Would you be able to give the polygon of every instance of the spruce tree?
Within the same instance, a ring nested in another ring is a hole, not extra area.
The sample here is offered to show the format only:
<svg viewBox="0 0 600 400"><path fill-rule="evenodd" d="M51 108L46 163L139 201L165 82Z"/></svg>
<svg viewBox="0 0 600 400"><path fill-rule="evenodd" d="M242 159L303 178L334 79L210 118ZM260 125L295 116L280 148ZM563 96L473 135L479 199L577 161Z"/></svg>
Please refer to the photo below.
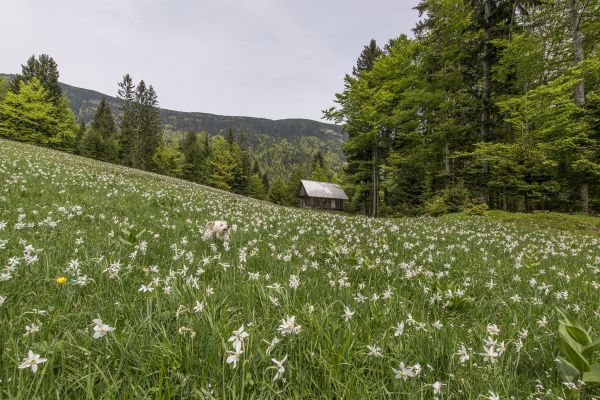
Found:
<svg viewBox="0 0 600 400"><path fill-rule="evenodd" d="M89 131L85 134L91 138L84 137L83 141L87 143L84 147L92 150L87 151L86 156L95 158L109 162L117 162L119 157L117 129L109 104L102 98L97 109Z"/></svg>
<svg viewBox="0 0 600 400"><path fill-rule="evenodd" d="M229 128L226 135L226 140L229 146L230 150L232 149L235 142L235 138L233 132L231 128Z"/></svg>
<svg viewBox="0 0 600 400"><path fill-rule="evenodd" d="M19 85L21 81L29 82L33 77L37 78L46 91L49 100L52 101L55 106L59 107L62 96L62 90L59 83L59 74L57 64L53 58L46 54L41 54L37 60L34 54L28 59L26 64L22 66L22 70L21 74L17 74L12 83L11 89L15 94L19 89Z"/></svg>
<svg viewBox="0 0 600 400"><path fill-rule="evenodd" d="M132 151L135 140L137 118L133 102L134 100L134 92L135 88L133 80L129 74L126 74L118 84L118 98L122 100L123 104L121 108L120 129L119 138L120 146L119 159L122 164L130 166L132 165Z"/></svg>
<svg viewBox="0 0 600 400"><path fill-rule="evenodd" d="M182 172L182 176L184 179L199 183L203 183L202 174L202 168L206 153L203 149L197 134L193 131L189 130L181 140L180 145L184 158L184 163Z"/></svg>

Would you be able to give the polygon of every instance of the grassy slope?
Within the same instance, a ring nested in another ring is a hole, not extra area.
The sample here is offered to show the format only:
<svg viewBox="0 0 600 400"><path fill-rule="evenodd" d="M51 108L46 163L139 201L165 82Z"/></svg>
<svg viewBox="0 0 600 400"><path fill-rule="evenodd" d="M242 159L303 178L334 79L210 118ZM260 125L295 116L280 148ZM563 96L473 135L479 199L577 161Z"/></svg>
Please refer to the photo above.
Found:
<svg viewBox="0 0 600 400"><path fill-rule="evenodd" d="M576 214L572 215L568 214L549 212L542 212L527 214L512 213L499 211L491 211L486 214L487 218L502 222L512 223L522 228L553 230L596 235L600 235L600 217L595 216L593 217L581 214Z"/></svg>
<svg viewBox="0 0 600 400"><path fill-rule="evenodd" d="M0 140L0 228L0 286L0 296L7 297L0 309L0 398L140 398L144 397L211 398L433 398L432 383L443 382L442 398L479 398L492 392L521 399L540 391L548 398L571 397L554 372L556 317L554 309L557 305L586 326L598 327L598 269L600 240L590 235L531 228L526 216L491 215L485 218L457 216L439 219L374 220L283 208L179 181L20 144ZM207 220L224 219L237 226L228 245L201 241L200 232ZM496 324L507 350L492 364L481 357L488 324ZM231 332L244 324L249 334L237 370L225 363ZM16 368L29 349L49 359L36 374ZM400 362L424 367L420 375L402 382L393 376ZM293 315L302 327L298 335L281 336L277 330L281 320ZM121 229L146 230L137 248L120 242ZM92 338L95 317L117 329L100 340ZM271 382L275 373L270 357L280 360L287 354L285 381ZM454 354L463 342L471 357L462 365ZM367 344L381 347L382 358L369 357ZM515 346L523 329L529 330L519 353ZM283 340L267 355L267 346L274 336ZM300 286L295 290L288 285L291 275L299 276ZM29 244L38 260L26 265ZM39 324L41 331L24 336L30 324ZM75 284L79 275L91 279L85 287ZM348 322L342 317L346 306L355 312ZM403 335L393 335L399 322L406 323ZM66 285L56 284L55 277L64 275L70 279ZM206 304L202 312L192 310L198 300ZM79 269L69 268L70 260L79 260ZM139 292L142 285L153 287L153 292ZM548 293L538 287L543 283L552 285ZM181 327L195 331L194 338ZM361 303L359 293L368 299Z"/></svg>

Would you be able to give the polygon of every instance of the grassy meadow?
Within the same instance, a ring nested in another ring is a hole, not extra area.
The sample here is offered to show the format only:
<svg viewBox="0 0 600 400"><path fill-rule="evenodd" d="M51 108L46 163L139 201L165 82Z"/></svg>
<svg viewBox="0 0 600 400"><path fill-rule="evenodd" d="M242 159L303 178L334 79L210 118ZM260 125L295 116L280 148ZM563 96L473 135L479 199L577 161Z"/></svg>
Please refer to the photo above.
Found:
<svg viewBox="0 0 600 400"><path fill-rule="evenodd" d="M499 214L434 218L378 219L280 207L177 180L22 144L0 140L0 398L44 399L140 398L249 399L281 398L304 399L570 399L599 397L600 391L590 385L564 385L555 368L558 309L591 331L592 338L600 336L600 241L593 218L557 230L554 222L535 224ZM202 230L209 220L226 220L230 227L229 241L202 240ZM24 362L30 350L42 359Z"/></svg>

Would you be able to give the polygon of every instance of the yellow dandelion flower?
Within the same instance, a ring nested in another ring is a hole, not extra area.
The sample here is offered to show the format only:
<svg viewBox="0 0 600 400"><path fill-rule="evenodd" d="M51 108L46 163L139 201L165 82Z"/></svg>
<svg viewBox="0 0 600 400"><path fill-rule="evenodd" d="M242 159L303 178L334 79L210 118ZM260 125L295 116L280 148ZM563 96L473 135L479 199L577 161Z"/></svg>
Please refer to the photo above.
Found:
<svg viewBox="0 0 600 400"><path fill-rule="evenodd" d="M63 276L60 276L55 279L55 280L57 284L61 285L66 283L68 279L67 278Z"/></svg>

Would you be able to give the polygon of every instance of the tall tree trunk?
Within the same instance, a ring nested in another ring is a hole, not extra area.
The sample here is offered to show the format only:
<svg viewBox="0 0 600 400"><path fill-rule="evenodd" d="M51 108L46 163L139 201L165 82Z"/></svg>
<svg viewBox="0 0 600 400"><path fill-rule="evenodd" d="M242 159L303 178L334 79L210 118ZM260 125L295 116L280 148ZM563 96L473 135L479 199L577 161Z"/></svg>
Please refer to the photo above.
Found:
<svg viewBox="0 0 600 400"><path fill-rule="evenodd" d="M449 143L447 139L446 138L444 145L444 162L445 172L446 174L450 174L450 170L449 151Z"/></svg>
<svg viewBox="0 0 600 400"><path fill-rule="evenodd" d="M483 55L482 76L481 111L480 134L482 141L489 137L490 112L490 99L491 77L490 45L491 37L491 26L492 4L492 0L484 0L484 20Z"/></svg>
<svg viewBox="0 0 600 400"><path fill-rule="evenodd" d="M580 63L584 60L584 55L583 42L581 28L581 16L577 7L577 0L570 0L572 23L572 27L574 64L576 65ZM577 105L585 105L585 96L584 81L582 80L576 86L574 100Z"/></svg>
<svg viewBox="0 0 600 400"><path fill-rule="evenodd" d="M584 58L583 42L581 28L581 16L577 7L577 0L570 0L570 7L572 23L572 33L574 64L576 65L582 62ZM589 182L584 180L580 185L580 198L583 212L589 213ZM583 78L577 85L575 89L574 100L577 105L581 106L585 106L585 88Z"/></svg>
<svg viewBox="0 0 600 400"><path fill-rule="evenodd" d="M589 212L589 184L588 182L584 182L580 184L580 195L582 206L583 211L587 213Z"/></svg>

